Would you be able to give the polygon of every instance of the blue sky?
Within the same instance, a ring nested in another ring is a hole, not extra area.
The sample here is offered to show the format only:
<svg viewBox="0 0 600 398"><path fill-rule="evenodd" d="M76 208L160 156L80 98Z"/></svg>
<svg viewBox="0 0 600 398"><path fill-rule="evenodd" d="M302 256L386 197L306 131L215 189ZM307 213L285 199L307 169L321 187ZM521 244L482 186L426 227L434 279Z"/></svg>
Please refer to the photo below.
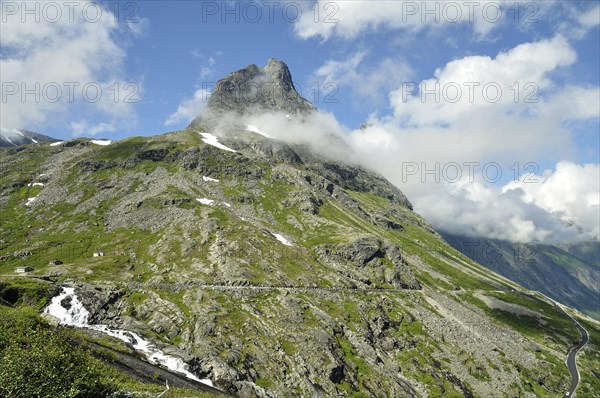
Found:
<svg viewBox="0 0 600 398"><path fill-rule="evenodd" d="M27 1L30 13L24 12L23 3L2 0L0 67L3 88L1 124L4 132L21 127L64 139L81 136L115 139L136 135L153 135L184 128L205 103L207 89L225 74L253 63L263 67L271 56L287 62L299 91L322 111L333 113L338 130L374 161L369 164L409 192L426 215L435 220L440 217L428 204L422 191L432 192L426 184L407 184L399 173L398 159L421 162L498 162L506 173L492 188L500 196L511 183L509 165L536 163L536 175L558 176L560 162L571 162L573 173L583 172L584 165L599 165L599 139L600 1L561 2L465 1L432 2L410 1L213 1L75 2L72 21L62 1L61 18L43 2ZM410 84L449 88L461 87L462 95L457 103L407 90ZM481 99L481 87L491 83L503 90L498 103ZM87 101L80 88L91 83L103 91L98 102ZM538 199L538 205L550 212L562 211L575 219L574 211ZM48 84L63 87L61 98L51 102L52 90L42 91ZM474 103L465 100L468 89L464 82L477 83ZM22 97L23 84L30 90L40 84L41 97L38 102L32 93ZM476 202L477 187L472 184L460 192ZM68 101L65 84L77 84L73 101ZM520 186L528 203L534 200L531 186ZM371 127L361 132L356 129L368 120ZM451 206L443 210L465 215ZM524 103L528 95L538 103ZM588 207L598 209L594 198ZM426 12L438 6L437 14ZM592 184L592 195L599 190Z"/></svg>
<svg viewBox="0 0 600 398"><path fill-rule="evenodd" d="M359 67L367 71L385 58L408 65L413 73L404 80L418 82L430 78L436 70L450 61L470 55L494 55L523 43L551 38L562 30L556 26L567 23L576 26L575 17L598 6L596 1L569 2L568 9L575 15L568 17L565 5L547 2L518 2L519 16L515 15L514 3L493 2L487 10L491 20L499 6L504 14L484 36L478 34L466 13L455 23L449 23L451 9L438 12L439 23L406 23L392 28L372 17L369 27L350 37L333 34L326 38L321 35L302 37L296 21L317 19L322 22L329 16L334 22L320 24L335 27L345 24L339 2L323 1L310 9L311 1L274 2L176 1L115 2L98 2L104 6L104 14L113 13L120 24L107 28L115 44L125 52L120 62L118 75L122 84L135 83L142 90L134 97L138 102L131 108L136 120L109 131L96 133L111 138L162 133L166 130L164 122L183 100L192 96L203 84L210 85L227 73L253 63L262 67L270 57L282 59L290 66L296 83L306 97L314 101L317 87L320 95L316 106L335 113L340 122L351 128L360 126L373 111L383 115L391 110L386 96L395 88L393 82L380 88L378 101L357 99L351 85L337 83L338 91L322 88L327 82L314 74L327 60L344 60L361 51L366 53ZM569 40L579 59L568 68L554 70L557 83L598 85L600 65L598 51L599 35L597 26L592 28L581 38ZM70 123L77 120L76 110L80 110L75 102L58 118L48 118L42 122L24 120L25 128L35 129L63 138L71 136L73 132ZM86 124L93 126L102 123L114 125L111 115L89 106ZM412 5L418 7L416 17L432 21L435 15L426 14L420 2L405 2L410 4L399 8L399 15L406 14ZM39 8L40 25L49 24L51 10ZM481 18L485 2L474 2L472 18ZM372 9L390 2L368 2L350 1L350 3L365 3ZM9 58L14 52L10 46L3 48L3 59ZM83 5L73 8L76 17L83 13ZM336 103L323 101L328 94ZM17 15L22 17L22 7L16 2L19 9ZM28 24L34 17L26 15ZM315 17L315 9L321 10Z"/></svg>

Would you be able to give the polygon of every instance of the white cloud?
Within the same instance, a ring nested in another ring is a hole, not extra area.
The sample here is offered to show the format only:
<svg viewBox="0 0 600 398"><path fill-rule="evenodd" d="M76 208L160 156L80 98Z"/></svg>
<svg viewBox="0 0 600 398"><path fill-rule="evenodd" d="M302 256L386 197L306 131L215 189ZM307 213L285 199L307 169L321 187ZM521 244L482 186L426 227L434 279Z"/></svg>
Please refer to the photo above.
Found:
<svg viewBox="0 0 600 398"><path fill-rule="evenodd" d="M216 63L216 59L212 56L210 56L204 65L201 66L200 75L200 79L204 80L213 76L215 71L214 72L214 67Z"/></svg>
<svg viewBox="0 0 600 398"><path fill-rule="evenodd" d="M195 48L191 50L190 49L189 54L196 58L201 58L203 56L199 49Z"/></svg>
<svg viewBox="0 0 600 398"><path fill-rule="evenodd" d="M93 11L101 4L84 1L77 2L72 13L66 3L53 3L61 12L60 17L53 22L55 14L41 11L40 21L36 23L34 15L22 15L20 8L25 7L25 3L14 3L17 13L3 5L1 31L3 52L0 63L4 93L1 123L3 128L37 128L49 121L66 121L83 108L101 113L112 119L132 119L133 104L124 100L131 91L124 88L126 81L122 67L126 54L121 39L129 35L134 36L139 34L139 27L130 28L117 24L113 15L108 9L102 9L102 16L96 21ZM25 89L37 92L38 98L33 94L23 95ZM27 7L44 9L39 2ZM89 11L87 20L82 11L84 7ZM115 92L121 96L115 100Z"/></svg>
<svg viewBox="0 0 600 398"><path fill-rule="evenodd" d="M600 117L599 92L597 87L559 86L552 80L552 74L559 68L571 65L576 59L576 53L560 35L550 40L522 44L495 57L481 56L468 56L451 62L435 71L435 77L421 82L415 82L415 86L423 85L438 92L438 99L432 94L405 95L409 88L393 90L389 99L394 110L393 115L371 120L369 128L355 132L352 138L375 153L382 148L370 141L371 134L379 140L384 136L388 146L400 148L395 155L404 161L446 162L451 161L483 161L491 159L508 162L526 162L550 155L565 158L572 154L573 147L569 131L563 123L569 120L583 120ZM499 86L503 93L495 103L483 97L483 87L489 83ZM452 102L456 92L444 91L445 87L459 87L463 94ZM477 83L470 101L469 83ZM515 101L516 92L519 98Z"/></svg>
<svg viewBox="0 0 600 398"><path fill-rule="evenodd" d="M581 13L578 18L578 22L583 26L588 28L593 27L600 25L600 4L596 4L596 5Z"/></svg>
<svg viewBox="0 0 600 398"><path fill-rule="evenodd" d="M447 232L522 242L540 242L551 243L583 241L600 238L600 197L600 170L597 164L578 165L571 162L561 161L556 166L555 170L547 170L541 175L522 175L518 182L510 182L502 187L486 185L480 182L469 183L464 181L446 186L449 195L440 195L437 191L420 199L419 208L438 228Z"/></svg>
<svg viewBox="0 0 600 398"><path fill-rule="evenodd" d="M435 77L425 81L429 89L440 85L495 82L505 89L517 83L522 90L529 81L535 83L537 102L524 103L522 91L520 100L516 102L510 89L496 102L486 101L480 96L471 101L466 95L453 103L442 98L436 102L433 96L402 96L401 88L390 94L394 115L380 119L372 118L368 127L352 132L350 139L365 164L381 172L405 192L417 210L438 228L452 232L518 241L541 241L552 242L598 237L598 165L579 166L568 162L558 162L555 172L546 171L538 184L510 183L503 188L483 178L482 166L496 161L505 181L510 177L520 177L526 163L541 159L558 159L571 157L574 152L573 138L565 122L592 120L600 118L600 92L598 87L558 86L552 75L557 69L573 65L577 54L562 36L557 36L552 39L523 44L493 57L469 56L451 62L435 71ZM453 167L446 169L453 161L458 165L463 177L454 182ZM469 167L465 162L478 163L470 180ZM495 167L490 169L494 181Z"/></svg>
<svg viewBox="0 0 600 398"><path fill-rule="evenodd" d="M199 115L202 110L206 107L211 91L207 86L208 81L206 81L215 75L215 66L217 62L217 58L222 55L222 51L216 51L213 56L209 56L200 68L199 76L204 87L195 91L194 95L190 98L183 99L180 103L176 111L169 115L169 117L165 120L164 125L169 127L177 124L190 122ZM195 49L190 52L194 57L201 58L205 58L205 56L196 49Z"/></svg>
<svg viewBox="0 0 600 398"><path fill-rule="evenodd" d="M113 132L117 130L112 124L103 122L96 124L91 124L85 120L79 121L72 121L70 124L73 136L95 136L100 133Z"/></svg>
<svg viewBox="0 0 600 398"><path fill-rule="evenodd" d="M434 1L420 2L409 0L386 1L382 0L345 1L333 2L326 0L319 0L314 4L305 4L301 17L294 27L296 35L304 39L316 37L327 40L333 37L340 37L346 39L353 39L364 33L386 29L396 29L412 32L427 28L439 28L459 24L470 24L477 38L487 37L491 31L507 21L508 15L507 8L515 2L502 0L498 1L486 0L475 2L458 2Z"/></svg>
<svg viewBox="0 0 600 398"><path fill-rule="evenodd" d="M364 62L368 55L366 51L359 51L343 60L328 60L314 72L314 79L322 83L320 87L333 83L339 87L348 87L354 92L352 96L361 107L366 99L374 106L382 105L387 100L386 95L388 87L398 87L403 82L410 81L414 73L408 64L399 59L385 58L373 65L368 65Z"/></svg>
<svg viewBox="0 0 600 398"><path fill-rule="evenodd" d="M506 52L501 52L494 58L487 56L469 56L453 61L435 71L435 77L421 82L415 82L413 86L406 84L389 95L395 110L395 116L407 123L419 125L428 124L432 125L456 121L468 114L493 108L494 112L511 113L518 109L534 107L535 101L540 100L539 90L551 88L552 84L548 74L558 68L573 64L576 59L576 53L562 36L557 36L553 39L521 44Z"/></svg>
<svg viewBox="0 0 600 398"><path fill-rule="evenodd" d="M170 115L164 123L165 126L171 126L182 123L188 123L198 116L202 110L206 107L208 99L210 95L210 91L204 88L200 88L194 93L193 97L182 101L177 110Z"/></svg>
<svg viewBox="0 0 600 398"><path fill-rule="evenodd" d="M510 183L503 187L504 192L520 188L524 193L523 202L531 203L547 211L557 215L566 223L572 223L586 232L589 236L598 238L600 218L600 166L596 164L580 165L566 161L557 163L555 171L547 171L540 175Z"/></svg>
<svg viewBox="0 0 600 398"><path fill-rule="evenodd" d="M592 30L600 25L600 5L596 2L569 2L559 1L560 8L556 14L560 15L560 19L556 21L557 31L563 35L573 40L581 40Z"/></svg>

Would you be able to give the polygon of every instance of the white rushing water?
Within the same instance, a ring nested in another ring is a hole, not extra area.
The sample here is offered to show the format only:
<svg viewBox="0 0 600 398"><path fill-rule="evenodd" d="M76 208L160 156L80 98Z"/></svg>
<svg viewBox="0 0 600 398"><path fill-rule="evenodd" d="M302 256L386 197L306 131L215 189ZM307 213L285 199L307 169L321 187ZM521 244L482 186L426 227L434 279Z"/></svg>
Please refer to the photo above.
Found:
<svg viewBox="0 0 600 398"><path fill-rule="evenodd" d="M90 313L83 305L76 295L74 287L62 287L61 293L53 298L50 303L44 310L44 312L59 319L61 325L71 326L96 330L131 344L136 351L143 353L146 358L150 363L163 366L172 371L183 375L188 378L208 385L213 386L212 382L207 379L199 379L195 375L188 371L187 366L183 360L166 354L153 344L136 333L120 329L114 329L104 325L95 325L89 324ZM68 309L63 306L61 302L68 297L72 298Z"/></svg>

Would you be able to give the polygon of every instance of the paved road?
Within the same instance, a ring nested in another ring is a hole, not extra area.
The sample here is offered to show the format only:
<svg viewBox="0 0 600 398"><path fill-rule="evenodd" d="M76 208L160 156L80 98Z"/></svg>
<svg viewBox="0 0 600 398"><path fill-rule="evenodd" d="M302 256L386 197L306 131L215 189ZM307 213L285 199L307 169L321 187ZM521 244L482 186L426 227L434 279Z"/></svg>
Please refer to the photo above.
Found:
<svg viewBox="0 0 600 398"><path fill-rule="evenodd" d="M570 349L566 360L566 364L571 374L572 378L572 383L570 388L562 398L573 397L576 389L579 383L579 379L580 379L576 361L576 357L579 350L585 346L589 341L589 336L587 331L572 317L567 313L559 306L558 306L565 315L569 317L573 321L575 325L579 330L581 334L582 338L575 346Z"/></svg>
<svg viewBox="0 0 600 398"><path fill-rule="evenodd" d="M363 288L341 287L322 287L300 286L272 285L263 285L241 284L237 285L215 284L208 284L202 281L186 281L184 282L174 282L170 283L160 282L124 282L119 284L125 286L133 290L137 290L145 288L155 288L168 291L175 291L192 288L199 288L213 290L221 290L242 291L246 290L255 291L261 291L280 290L305 293L312 292L324 292L328 293L347 292L376 293L376 294L387 293L397 293L408 294L416 292L422 292L422 289L399 288ZM111 284L110 280L104 283Z"/></svg>
<svg viewBox="0 0 600 398"><path fill-rule="evenodd" d="M538 294L544 297L548 300L553 303L555 307L565 314L575 325L580 332L581 336L581 340L574 346L570 348L565 363L571 374L572 378L572 383L570 388L563 396L563 398L569 398L573 397L578 386L580 379L576 361L576 357L580 349L584 347L589 341L589 335L587 331L571 316L563 309L562 305L553 299L538 291L530 291L530 293Z"/></svg>

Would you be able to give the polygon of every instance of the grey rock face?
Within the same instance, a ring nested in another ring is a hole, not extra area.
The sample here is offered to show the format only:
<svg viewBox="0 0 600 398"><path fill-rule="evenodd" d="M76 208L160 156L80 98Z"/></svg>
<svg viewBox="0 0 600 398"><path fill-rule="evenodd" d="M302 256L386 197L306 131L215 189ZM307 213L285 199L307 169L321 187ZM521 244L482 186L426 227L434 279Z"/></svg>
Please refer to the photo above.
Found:
<svg viewBox="0 0 600 398"><path fill-rule="evenodd" d="M244 114L256 111L271 111L284 112L295 115L309 112L317 109L310 102L299 95L295 88L290 71L286 64L271 57L264 69L253 64L229 74L217 82L215 89L209 100L206 112L191 123L191 127L196 127L209 123L211 119L228 112L240 114Z"/></svg>
<svg viewBox="0 0 600 398"><path fill-rule="evenodd" d="M375 173L366 170L357 165L343 164L339 162L325 162L324 161L308 163L306 166L344 189L352 190L362 192L369 192L375 195L383 197L410 209L412 209L412 205L402 192L383 177Z"/></svg>
<svg viewBox="0 0 600 398"><path fill-rule="evenodd" d="M363 266L376 258L383 258L385 254L381 249L379 241L372 237L361 237L350 244L333 246L327 245L318 249L317 252L319 255L329 257L333 259L348 261L358 266Z"/></svg>
<svg viewBox="0 0 600 398"><path fill-rule="evenodd" d="M95 286L84 284L76 287L77 295L91 315L90 323L110 323L120 316L123 311L126 307L126 303L120 300L125 293L123 290L119 290L112 286Z"/></svg>
<svg viewBox="0 0 600 398"><path fill-rule="evenodd" d="M409 266L402 256L399 248L391 243L384 243L372 237L361 237L348 244L340 245L323 245L316 248L316 253L326 262L346 262L358 267L363 267L367 266L375 268L383 268L385 260L394 267L386 267L381 274L382 282L388 283L397 288L410 289L420 289L421 287Z"/></svg>

